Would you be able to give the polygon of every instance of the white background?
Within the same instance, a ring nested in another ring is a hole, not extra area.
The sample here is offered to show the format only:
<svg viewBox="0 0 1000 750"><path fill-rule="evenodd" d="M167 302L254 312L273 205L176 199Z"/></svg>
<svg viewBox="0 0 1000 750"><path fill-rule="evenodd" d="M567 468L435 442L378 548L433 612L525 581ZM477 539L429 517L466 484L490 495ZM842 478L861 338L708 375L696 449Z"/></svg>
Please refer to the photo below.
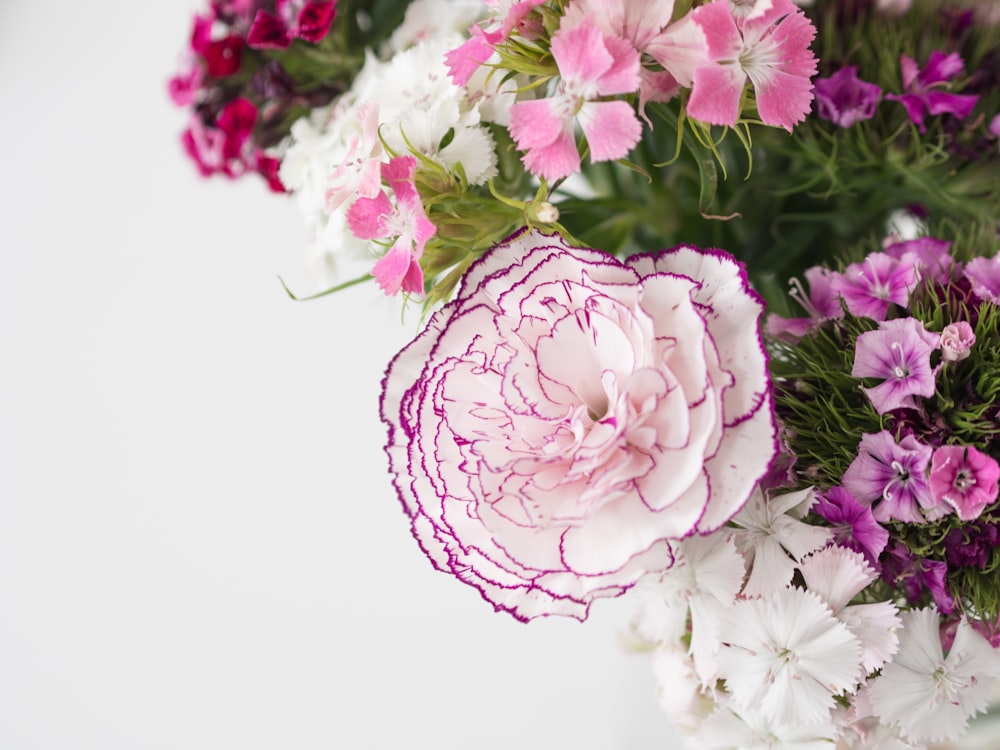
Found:
<svg viewBox="0 0 1000 750"><path fill-rule="evenodd" d="M675 746L656 706L652 674L645 657L625 654L616 636L631 610L629 601L598 602L590 621L546 620L524 625L493 611L472 589L433 570L412 539L386 473L376 401L384 365L418 325L368 286L312 303L292 303L278 285L277 274L307 292L301 223L291 202L268 193L262 182L201 181L177 144L185 117L167 99L165 83L178 64L198 2L12 2L0 5L0 522L0 749L85 749L371 748L635 750Z"/></svg>

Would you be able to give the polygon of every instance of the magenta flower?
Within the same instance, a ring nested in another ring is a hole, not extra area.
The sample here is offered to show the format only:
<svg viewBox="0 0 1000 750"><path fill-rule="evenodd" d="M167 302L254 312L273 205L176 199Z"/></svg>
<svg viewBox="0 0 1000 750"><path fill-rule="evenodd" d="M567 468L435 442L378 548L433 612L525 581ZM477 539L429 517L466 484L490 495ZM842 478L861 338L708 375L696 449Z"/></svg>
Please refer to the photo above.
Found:
<svg viewBox="0 0 1000 750"><path fill-rule="evenodd" d="M389 428L388 453L394 482L416 538L435 566L476 587L487 601L523 620L556 613L584 619L592 599L620 594L646 573L672 565L671 540L719 529L744 504L775 453L776 435L763 346L757 326L764 305L749 286L743 268L725 253L684 248L622 262L601 251L570 247L559 237L524 230L487 253L468 270L454 299L434 315L423 332L392 361L385 378L381 414Z"/></svg>
<svg viewBox="0 0 1000 750"><path fill-rule="evenodd" d="M927 467L932 455L932 448L920 443L910 434L897 443L890 432L882 431L874 434L864 434L858 448L858 455L844 473L841 481L845 489L854 497L863 502L876 504L872 515L877 522L884 523L895 520L919 524L928 521L920 512L921 508L933 508L935 502L926 478Z"/></svg>
<svg viewBox="0 0 1000 750"><path fill-rule="evenodd" d="M816 503L811 510L825 520L833 532L835 543L863 555L876 571L880 569L878 559L888 543L890 533L876 521L870 505L859 502L849 491L842 487L831 487L826 493L819 495Z"/></svg>
<svg viewBox="0 0 1000 750"><path fill-rule="evenodd" d="M914 396L930 397L934 394L936 369L930 366L930 354L939 347L940 335L926 331L922 322L914 318L902 318L882 322L877 330L865 332L857 337L852 376L860 378L882 378L883 382L876 386L863 389L870 399L877 412L881 414L900 408L915 408Z"/></svg>
<svg viewBox="0 0 1000 750"><path fill-rule="evenodd" d="M275 0L275 13L259 8L247 35L247 46L258 49L287 49L295 38L299 38L312 43L317 43L327 36L336 14L336 2L303 2L299 0Z"/></svg>
<svg viewBox="0 0 1000 750"><path fill-rule="evenodd" d="M744 89L748 81L754 85L758 114L763 122L790 130L808 114L813 97L810 78L816 73L816 60L809 48L817 30L803 13L789 0L774 0L756 5L751 13L735 17L729 0L715 0L692 11L689 17L703 29L707 43L709 64L695 68L687 115L710 124L733 126L739 118Z"/></svg>
<svg viewBox="0 0 1000 750"><path fill-rule="evenodd" d="M904 94L886 94L887 99L898 101L904 106L911 121L916 124L920 132L926 132L925 118L928 114L937 115L948 113L962 119L970 114L978 99L977 95L958 95L941 89L964 71L964 63L957 53L946 54L936 49L930 55L922 71L913 59L905 55L901 55L900 64Z"/></svg>
<svg viewBox="0 0 1000 750"><path fill-rule="evenodd" d="M348 209L346 219L351 232L360 239L394 239L393 244L387 253L375 263L372 272L380 288L388 295L396 294L401 290L407 294L422 295L424 291L423 273L419 263L425 244L436 233L436 227L427 217L414 183L416 159L410 156L394 158L382 165L381 176L390 185L396 204L381 190L375 197L358 197Z"/></svg>
<svg viewBox="0 0 1000 750"><path fill-rule="evenodd" d="M578 120L588 143L591 161L598 162L623 158L640 139L642 127L631 105L624 101L598 101L599 97L635 92L639 85L639 55L629 43L617 37L605 37L591 24L587 23L574 28L556 32L551 41L551 52L558 66L561 80L554 96L543 99L517 102L511 107L509 131L518 148L526 152L521 159L531 173L555 181L580 170L580 157L574 137L574 120Z"/></svg>
<svg viewBox="0 0 1000 750"><path fill-rule="evenodd" d="M873 117L882 92L878 85L858 79L856 66L845 66L829 77L816 79L813 84L818 116L844 128L850 127L856 123Z"/></svg>
<svg viewBox="0 0 1000 750"><path fill-rule="evenodd" d="M942 360L946 362L956 362L964 360L970 356L972 347L975 343L976 339L973 329L966 321L961 321L949 324L942 330L941 339Z"/></svg>
<svg viewBox="0 0 1000 750"><path fill-rule="evenodd" d="M849 265L843 273L834 277L834 288L844 300L847 310L853 315L871 318L878 321L885 321L890 303L906 306L911 292L915 288L919 278L916 266L916 260L911 254L897 258L887 253L870 253L862 262Z"/></svg>
<svg viewBox="0 0 1000 750"><path fill-rule="evenodd" d="M257 109L248 99L239 97L224 106L214 124L206 124L196 112L188 128L182 135L182 142L189 155L195 162L203 177L221 173L232 179L241 175L253 164L255 151L251 137L258 115Z"/></svg>
<svg viewBox="0 0 1000 750"><path fill-rule="evenodd" d="M936 500L953 508L961 520L968 521L977 519L986 507L994 503L998 495L998 480L1000 476L1000 466L995 459L972 446L946 445L936 449L931 460L930 488Z"/></svg>

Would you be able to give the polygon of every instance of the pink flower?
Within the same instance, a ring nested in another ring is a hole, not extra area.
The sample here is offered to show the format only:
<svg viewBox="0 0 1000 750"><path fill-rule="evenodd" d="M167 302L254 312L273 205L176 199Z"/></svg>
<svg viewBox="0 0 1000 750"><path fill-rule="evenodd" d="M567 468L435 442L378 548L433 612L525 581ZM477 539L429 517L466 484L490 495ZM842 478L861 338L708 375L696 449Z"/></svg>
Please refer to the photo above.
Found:
<svg viewBox="0 0 1000 750"><path fill-rule="evenodd" d="M932 455L932 448L921 443L910 434L897 443L891 433L884 430L873 434L863 434L858 449L858 454L844 473L841 481L844 487L853 497L868 504L877 503L873 513L874 520L884 523L894 520L921 525L928 520L921 513L921 509L932 509L935 505L926 477L927 467Z"/></svg>
<svg viewBox="0 0 1000 750"><path fill-rule="evenodd" d="M972 446L946 445L936 449L931 459L930 486L935 498L953 508L961 520L967 521L977 519L985 508L996 501L998 494L998 480L1000 476L1000 467L996 460Z"/></svg>
<svg viewBox="0 0 1000 750"><path fill-rule="evenodd" d="M467 271L456 298L433 316L425 330L393 360L385 377L381 413L389 428L388 454L395 485L417 540L434 565L477 588L488 602L522 620L555 613L584 619L592 599L620 594L646 573L672 565L671 540L719 529L745 502L776 450L776 432L758 323L763 305L748 284L743 268L725 253L682 248L621 263L607 253L569 246L559 237L523 231L490 251Z"/></svg>
<svg viewBox="0 0 1000 750"><path fill-rule="evenodd" d="M978 300L988 300L997 303L1000 299L1000 256L980 257L975 258L965 265L964 272L966 277L972 285L972 293Z"/></svg>
<svg viewBox="0 0 1000 750"><path fill-rule="evenodd" d="M885 98L902 103L911 121L916 124L920 132L926 132L924 121L927 115L952 114L961 119L969 115L978 100L978 96L953 94L942 90L950 81L963 72L965 64L957 53L946 54L939 50L934 50L930 55L922 71L913 59L905 55L901 55L900 64L903 86L906 92L900 95L888 94Z"/></svg>
<svg viewBox="0 0 1000 750"><path fill-rule="evenodd" d="M941 340L942 360L948 362L955 362L964 360L970 356L972 347L976 340L972 327L965 320L947 325L942 331Z"/></svg>
<svg viewBox="0 0 1000 750"><path fill-rule="evenodd" d="M588 143L592 163L623 158L640 139L642 127L631 105L624 101L596 101L600 97L634 92L639 87L639 55L629 43L617 37L605 37L590 23L558 32L552 38L551 51L559 69L561 79L556 94L549 98L514 103L510 113L510 133L520 150L525 151L522 160L531 173L555 181L580 170L580 157L574 135L574 120L578 120Z"/></svg>
<svg viewBox="0 0 1000 750"><path fill-rule="evenodd" d="M401 290L408 294L422 295L424 291L423 273L419 263L425 244L435 233L436 227L427 217L414 183L416 161L413 156L394 158L382 165L381 174L393 192L395 205L382 190L374 197L358 197L348 209L346 219L351 232L360 239L394 239L392 246L386 254L376 262L372 272L379 286L387 295L396 294Z"/></svg>
<svg viewBox="0 0 1000 750"><path fill-rule="evenodd" d="M901 318L882 322L877 330L865 332L857 337L852 376L860 378L882 378L883 382L873 387L863 389L880 415L901 408L916 408L914 396L930 397L934 394L936 369L930 366L930 354L939 347L940 336L927 331L922 322L914 318Z"/></svg>
<svg viewBox="0 0 1000 750"><path fill-rule="evenodd" d="M513 29L522 22L535 6L542 4L546 0L483 0L493 11L490 19L483 25L474 25L469 29L470 37L464 44L446 54L445 60L453 81L458 86L466 86L477 68L489 60L496 46L506 40Z"/></svg>
<svg viewBox="0 0 1000 750"><path fill-rule="evenodd" d="M710 63L694 70L692 93L687 105L687 112L691 117L711 124L733 126L739 120L744 89L748 81L754 84L758 114L763 122L790 130L808 114L813 97L810 79L816 72L816 60L809 48L817 30L803 13L789 0L758 0L749 12L734 16L729 0L715 0L690 12L690 17L703 29L708 45Z"/></svg>
<svg viewBox="0 0 1000 750"><path fill-rule="evenodd" d="M301 0L275 0L275 13L259 8L248 33L247 38L247 45L256 49L286 49L294 39L299 38L312 43L317 43L326 37L336 14L336 2L301 2Z"/></svg>

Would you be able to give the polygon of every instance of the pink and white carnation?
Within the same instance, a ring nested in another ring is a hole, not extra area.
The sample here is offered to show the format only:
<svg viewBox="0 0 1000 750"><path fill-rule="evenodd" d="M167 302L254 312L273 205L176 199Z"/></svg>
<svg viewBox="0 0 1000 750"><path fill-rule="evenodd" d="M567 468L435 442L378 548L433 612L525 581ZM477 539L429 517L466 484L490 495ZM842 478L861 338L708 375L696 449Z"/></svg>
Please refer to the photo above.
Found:
<svg viewBox="0 0 1000 750"><path fill-rule="evenodd" d="M524 230L490 251L467 271L456 298L432 316L425 330L392 361L384 380L381 414L389 429L387 450L395 485L417 540L434 565L477 588L488 602L522 620L556 613L585 619L592 599L621 594L644 575L671 567L674 541L719 529L743 506L777 450L776 429L759 326L763 303L749 287L742 266L725 253L683 246L655 255L635 256L624 263L603 252L570 246L559 236Z"/></svg>

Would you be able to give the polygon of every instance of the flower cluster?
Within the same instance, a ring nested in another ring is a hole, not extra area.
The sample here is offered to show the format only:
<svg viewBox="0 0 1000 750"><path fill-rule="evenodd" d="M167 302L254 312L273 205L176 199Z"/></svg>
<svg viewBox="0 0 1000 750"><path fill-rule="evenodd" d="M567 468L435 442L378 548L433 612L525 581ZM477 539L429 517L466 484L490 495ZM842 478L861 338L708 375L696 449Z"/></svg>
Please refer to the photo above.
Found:
<svg viewBox="0 0 1000 750"><path fill-rule="evenodd" d="M840 270L814 266L794 293L809 316L792 320L772 315L767 324L773 340L772 378L787 461L778 463L752 499L724 529L676 544L674 567L642 580L643 605L633 624L635 635L651 648L666 711L691 734L694 747L818 746L924 748L926 743L958 739L973 714L987 707L991 682L1000 676L1000 621L998 465L992 443L1000 427L996 406L1000 330L998 241L993 229L984 236L959 235L955 242L928 237L904 241L894 237Z"/></svg>

